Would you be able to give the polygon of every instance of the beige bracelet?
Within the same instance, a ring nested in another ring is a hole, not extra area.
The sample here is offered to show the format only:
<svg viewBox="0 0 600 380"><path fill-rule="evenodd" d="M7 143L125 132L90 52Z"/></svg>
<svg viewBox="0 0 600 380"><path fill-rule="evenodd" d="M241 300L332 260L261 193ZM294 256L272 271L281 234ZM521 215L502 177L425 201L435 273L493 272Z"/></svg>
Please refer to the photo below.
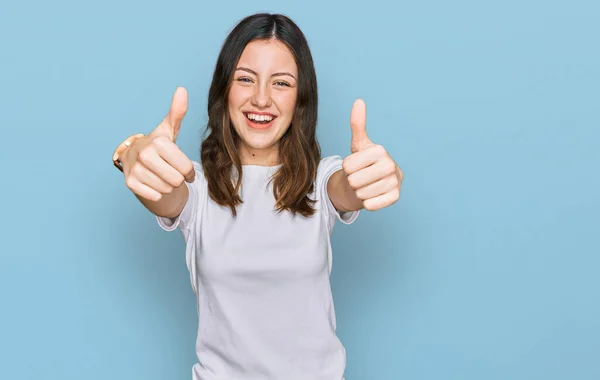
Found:
<svg viewBox="0 0 600 380"><path fill-rule="evenodd" d="M142 133L138 133L130 136L121 143L115 150L112 157L113 163L121 172L123 172L123 168L120 161L120 157L125 150L136 140L146 135Z"/></svg>

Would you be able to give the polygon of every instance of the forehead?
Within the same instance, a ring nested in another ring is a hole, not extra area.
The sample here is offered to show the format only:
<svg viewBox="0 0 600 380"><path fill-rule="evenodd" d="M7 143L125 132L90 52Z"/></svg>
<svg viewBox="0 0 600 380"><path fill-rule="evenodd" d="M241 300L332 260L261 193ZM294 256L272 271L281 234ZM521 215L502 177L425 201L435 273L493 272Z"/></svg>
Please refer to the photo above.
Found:
<svg viewBox="0 0 600 380"><path fill-rule="evenodd" d="M265 73L283 71L287 71L297 76L297 66L293 55L288 47L283 43L274 39L269 40L256 40L247 44L238 62L238 67L247 67L259 73Z"/></svg>

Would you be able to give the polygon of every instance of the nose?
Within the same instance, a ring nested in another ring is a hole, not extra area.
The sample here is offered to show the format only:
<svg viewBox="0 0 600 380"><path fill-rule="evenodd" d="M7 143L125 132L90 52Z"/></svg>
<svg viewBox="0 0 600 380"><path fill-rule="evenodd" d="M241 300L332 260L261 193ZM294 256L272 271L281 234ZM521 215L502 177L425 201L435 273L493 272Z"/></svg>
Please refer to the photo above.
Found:
<svg viewBox="0 0 600 380"><path fill-rule="evenodd" d="M255 86L253 95L251 101L254 106L258 108L266 108L271 106L271 102L270 89L268 83L262 83Z"/></svg>

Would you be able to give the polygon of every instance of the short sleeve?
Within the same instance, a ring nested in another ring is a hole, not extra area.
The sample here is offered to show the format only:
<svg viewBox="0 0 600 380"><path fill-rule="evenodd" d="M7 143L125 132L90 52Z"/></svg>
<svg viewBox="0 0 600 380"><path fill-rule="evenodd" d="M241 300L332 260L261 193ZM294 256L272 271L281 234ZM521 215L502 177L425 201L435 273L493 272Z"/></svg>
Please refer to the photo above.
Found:
<svg viewBox="0 0 600 380"><path fill-rule="evenodd" d="M330 156L321 159L317 173L316 184L319 198L321 201L321 209L331 229L335 223L338 220L345 224L351 224L356 220L360 212L359 210L350 212L343 212L336 209L329 196L327 190L327 185L330 178L334 173L342 169L342 165L343 159L339 156Z"/></svg>

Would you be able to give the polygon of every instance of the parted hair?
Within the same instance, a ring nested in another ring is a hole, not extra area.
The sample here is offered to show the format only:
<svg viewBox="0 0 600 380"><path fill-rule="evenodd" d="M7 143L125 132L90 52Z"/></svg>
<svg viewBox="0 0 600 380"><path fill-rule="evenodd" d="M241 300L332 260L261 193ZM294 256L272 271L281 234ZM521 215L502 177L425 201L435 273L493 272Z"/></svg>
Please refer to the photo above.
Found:
<svg viewBox="0 0 600 380"><path fill-rule="evenodd" d="M281 165L271 178L277 211L288 211L294 214L299 213L304 216L314 215L314 201L307 196L313 191L314 182L321 157L321 149L316 137L316 129L318 110L317 80L313 60L308 43L302 31L291 19L284 15L260 13L246 17L234 27L224 42L217 60L208 97L208 124L206 128L206 138L202 141L200 155L204 173L207 179L209 195L217 204L231 208L232 215L236 217L236 206L243 202L239 194L243 174L239 151L240 139L232 125L228 111L228 98L235 70L240 57L247 44L253 41L275 39L285 44L293 55L298 68L296 105L290 126L279 142L279 157Z"/></svg>

